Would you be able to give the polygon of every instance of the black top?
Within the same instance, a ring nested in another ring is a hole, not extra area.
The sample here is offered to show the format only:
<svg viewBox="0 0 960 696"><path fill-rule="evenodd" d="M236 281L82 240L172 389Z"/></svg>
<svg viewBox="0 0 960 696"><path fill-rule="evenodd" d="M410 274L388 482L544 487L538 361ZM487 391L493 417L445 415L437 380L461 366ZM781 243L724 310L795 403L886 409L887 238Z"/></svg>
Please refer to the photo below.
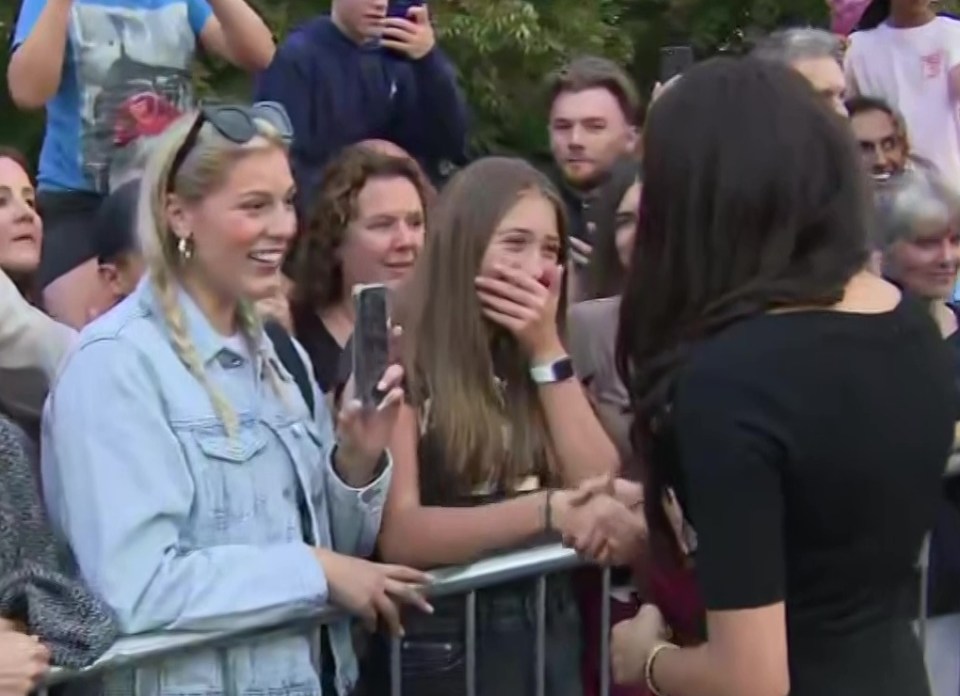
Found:
<svg viewBox="0 0 960 696"><path fill-rule="evenodd" d="M341 347L316 313L312 311L299 311L295 309L292 316L296 337L306 351L311 361L319 388L322 393L327 394L342 386L349 378L351 370L349 345Z"/></svg>
<svg viewBox="0 0 960 696"><path fill-rule="evenodd" d="M940 496L941 480L953 436L956 407L949 353L926 309L906 299L894 311L873 315L818 311L765 315L740 322L699 346L679 376L672 418L685 504L698 535L696 570L709 610L745 609L786 602L791 685L791 696L924 696L929 694L921 652L911 628L919 593L916 567L923 538L932 525Z"/></svg>
<svg viewBox="0 0 960 696"><path fill-rule="evenodd" d="M944 499L939 508L936 522L931 540L929 563L928 602L928 616L941 616L960 612L960 475L955 474L946 478L944 482ZM945 339L952 355L955 386L960 394L960 331L956 331ZM952 304L950 308L960 321L960 309Z"/></svg>

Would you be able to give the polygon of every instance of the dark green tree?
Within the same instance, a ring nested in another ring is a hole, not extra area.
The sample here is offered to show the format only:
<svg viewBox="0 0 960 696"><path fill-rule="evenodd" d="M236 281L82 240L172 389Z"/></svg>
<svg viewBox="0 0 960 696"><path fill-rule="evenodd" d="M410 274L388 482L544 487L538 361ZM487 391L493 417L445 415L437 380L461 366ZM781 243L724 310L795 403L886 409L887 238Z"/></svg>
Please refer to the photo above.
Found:
<svg viewBox="0 0 960 696"><path fill-rule="evenodd" d="M645 93L653 85L661 45L689 42L701 58L722 51L739 51L755 35L786 24L826 24L827 0L433 0L431 4L442 45L457 65L474 114L474 144L479 152L509 152L533 155L545 148L544 109L541 87L544 75L572 56L585 53L603 54L627 65ZM5 81L7 55L0 57L0 141L13 144L35 156L42 131L42 115L19 113L9 101ZM286 34L290 28L330 6L328 0L251 0L280 38ZM245 99L249 94L250 78L216 62L202 62L196 72L197 85L203 95L223 99ZM0 0L0 34L9 35L16 0Z"/></svg>

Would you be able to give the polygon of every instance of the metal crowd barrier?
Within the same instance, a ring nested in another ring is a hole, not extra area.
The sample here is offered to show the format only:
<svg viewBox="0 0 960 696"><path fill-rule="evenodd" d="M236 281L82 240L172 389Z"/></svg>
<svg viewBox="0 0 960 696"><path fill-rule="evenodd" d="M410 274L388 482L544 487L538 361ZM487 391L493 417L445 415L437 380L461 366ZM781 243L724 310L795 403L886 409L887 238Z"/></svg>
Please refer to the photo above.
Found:
<svg viewBox="0 0 960 696"><path fill-rule="evenodd" d="M466 595L466 696L477 696L476 657L476 599L478 590L522 579L536 577L536 630L535 663L531 667L535 672L536 696L545 696L546 636L546 576L585 565L575 552L558 544L507 553L463 566L432 571L435 580L426 593L431 597ZM46 696L49 687L68 682L83 680L110 672L140 667L179 654L203 648L225 648L267 636L300 633L344 616L330 607L308 612L298 611L296 616L271 614L268 619L253 618L234 629L209 633L191 632L164 632L122 638L94 664L82 670L52 669L35 695ZM609 696L610 571L603 570L603 596L601 620L600 696ZM393 638L391 652L391 696L402 696L400 639Z"/></svg>

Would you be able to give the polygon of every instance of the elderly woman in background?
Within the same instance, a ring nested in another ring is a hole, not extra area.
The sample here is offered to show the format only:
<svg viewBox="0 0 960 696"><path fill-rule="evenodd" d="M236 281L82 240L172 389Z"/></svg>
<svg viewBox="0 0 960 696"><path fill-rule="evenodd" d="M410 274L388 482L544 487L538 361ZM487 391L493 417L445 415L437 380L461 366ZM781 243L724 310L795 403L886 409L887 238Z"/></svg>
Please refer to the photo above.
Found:
<svg viewBox="0 0 960 696"><path fill-rule="evenodd" d="M931 314L937 323L955 358L956 380L960 392L960 332L958 328L959 309L950 301L960 264L960 195L933 172L907 171L891 179L877 194L879 238L876 243L882 256L882 271L887 278L928 302ZM955 454L951 461L951 474L945 481L943 499L931 539L929 562L927 614L929 618L926 647L926 658L933 692L936 696L959 693L960 687L960 653L956 650L960 640L960 480L952 470L960 470L960 465Z"/></svg>

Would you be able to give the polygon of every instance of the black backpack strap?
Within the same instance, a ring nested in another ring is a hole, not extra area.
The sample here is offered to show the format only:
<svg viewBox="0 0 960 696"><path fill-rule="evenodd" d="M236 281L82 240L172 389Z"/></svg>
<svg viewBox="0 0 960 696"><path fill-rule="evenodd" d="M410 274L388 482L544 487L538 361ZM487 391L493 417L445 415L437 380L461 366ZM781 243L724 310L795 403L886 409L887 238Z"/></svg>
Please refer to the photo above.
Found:
<svg viewBox="0 0 960 696"><path fill-rule="evenodd" d="M273 320L269 320L264 325L264 330L272 342L278 358L294 379L311 414L315 416L315 403L313 386L307 366L300 355L290 335L281 324Z"/></svg>

